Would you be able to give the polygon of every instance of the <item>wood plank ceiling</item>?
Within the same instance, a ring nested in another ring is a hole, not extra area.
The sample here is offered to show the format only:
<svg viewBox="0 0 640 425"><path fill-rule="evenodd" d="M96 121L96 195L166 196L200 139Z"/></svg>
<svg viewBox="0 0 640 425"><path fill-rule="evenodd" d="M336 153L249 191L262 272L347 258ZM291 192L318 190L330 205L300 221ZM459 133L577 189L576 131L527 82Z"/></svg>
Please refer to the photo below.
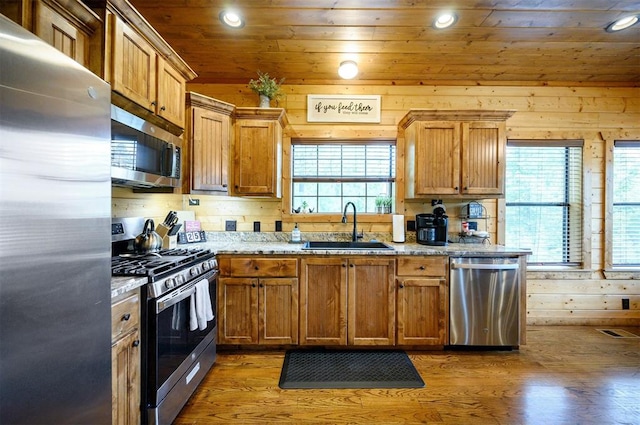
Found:
<svg viewBox="0 0 640 425"><path fill-rule="evenodd" d="M388 84L405 85L428 84L483 84L488 85L533 84L566 85L570 83L592 85L640 86L640 24L616 33L605 32L605 28L615 20L633 13L640 13L640 1L618 0L253 0L237 1L234 6L247 21L241 29L229 29L219 21L218 14L231 3L227 0L178 0L162 2L151 0L129 0L199 75L195 83L247 83L260 70L278 78L285 77L287 84ZM458 22L450 29L436 30L431 26L436 14L444 10L453 10L458 16ZM359 75L348 82L337 77L337 69L340 61L354 59L359 65Z"/></svg>

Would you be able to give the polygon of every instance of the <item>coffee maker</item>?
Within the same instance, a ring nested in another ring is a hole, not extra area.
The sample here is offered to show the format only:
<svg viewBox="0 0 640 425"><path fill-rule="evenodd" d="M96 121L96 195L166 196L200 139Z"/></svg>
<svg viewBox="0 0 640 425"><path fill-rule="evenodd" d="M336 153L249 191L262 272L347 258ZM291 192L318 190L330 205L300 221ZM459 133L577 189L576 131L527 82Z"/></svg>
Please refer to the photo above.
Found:
<svg viewBox="0 0 640 425"><path fill-rule="evenodd" d="M419 214L416 215L416 239L417 243L425 245L442 246L447 245L448 235L448 218L445 212L446 212L442 204L438 204L434 209L433 213Z"/></svg>

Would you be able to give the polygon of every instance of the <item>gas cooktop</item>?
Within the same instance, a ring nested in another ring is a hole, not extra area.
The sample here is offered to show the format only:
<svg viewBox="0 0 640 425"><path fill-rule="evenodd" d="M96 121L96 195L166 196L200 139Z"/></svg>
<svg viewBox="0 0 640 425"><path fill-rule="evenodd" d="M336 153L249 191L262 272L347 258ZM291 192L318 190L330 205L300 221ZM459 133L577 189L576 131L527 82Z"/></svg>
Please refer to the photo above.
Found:
<svg viewBox="0 0 640 425"><path fill-rule="evenodd" d="M198 264L214 257L214 255L210 250L177 248L173 249L162 250L156 254L139 255L131 253L127 253L121 254L112 258L112 276L147 276L151 278L158 277Z"/></svg>

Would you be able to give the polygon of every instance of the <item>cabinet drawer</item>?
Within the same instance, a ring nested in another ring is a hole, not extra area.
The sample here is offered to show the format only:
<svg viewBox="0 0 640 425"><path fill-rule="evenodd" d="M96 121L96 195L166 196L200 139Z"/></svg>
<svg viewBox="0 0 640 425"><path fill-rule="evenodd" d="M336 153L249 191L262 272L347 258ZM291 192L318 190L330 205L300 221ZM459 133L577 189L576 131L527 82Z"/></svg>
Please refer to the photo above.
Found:
<svg viewBox="0 0 640 425"><path fill-rule="evenodd" d="M137 327L139 323L139 297L137 293L117 302L112 305L112 341L126 334Z"/></svg>
<svg viewBox="0 0 640 425"><path fill-rule="evenodd" d="M247 277L297 277L298 261L294 258L264 258L239 257L235 258L222 258L219 262L220 271L222 276Z"/></svg>
<svg viewBox="0 0 640 425"><path fill-rule="evenodd" d="M447 269L448 257L444 256L426 256L424 257L399 257L397 260L397 274L400 276L432 276L445 277L447 274Z"/></svg>

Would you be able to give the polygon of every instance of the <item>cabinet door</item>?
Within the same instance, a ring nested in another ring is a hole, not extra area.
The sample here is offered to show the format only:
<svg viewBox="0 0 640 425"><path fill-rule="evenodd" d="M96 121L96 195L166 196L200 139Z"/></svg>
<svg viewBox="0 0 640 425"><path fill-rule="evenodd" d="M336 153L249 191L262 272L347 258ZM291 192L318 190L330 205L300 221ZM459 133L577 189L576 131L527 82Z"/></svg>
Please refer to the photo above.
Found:
<svg viewBox="0 0 640 425"><path fill-rule="evenodd" d="M339 258L317 258L313 259L302 259L301 264L300 287L300 345L346 345L347 341L346 329L347 325L347 261Z"/></svg>
<svg viewBox="0 0 640 425"><path fill-rule="evenodd" d="M294 278L261 278L259 281L259 317L258 321L259 329L259 342L262 344L297 344L298 340L298 279Z"/></svg>
<svg viewBox="0 0 640 425"><path fill-rule="evenodd" d="M228 189L228 160L230 129L230 120L228 116L199 108L193 108L192 124L193 151L191 156L192 162L192 189L227 193Z"/></svg>
<svg viewBox="0 0 640 425"><path fill-rule="evenodd" d="M258 279L252 278L221 278L219 282L218 307L219 311L218 316L218 339L220 344L254 344L258 342L258 322L256 313L258 310Z"/></svg>
<svg viewBox="0 0 640 425"><path fill-rule="evenodd" d="M157 61L155 51L151 45L134 30L114 15L110 15L110 19L116 20L112 26L114 33L112 37L113 42L112 51L112 90L116 91L145 108L155 113L156 98L156 71ZM181 122L180 126L185 125Z"/></svg>
<svg viewBox="0 0 640 425"><path fill-rule="evenodd" d="M242 120L236 122L236 131L234 145L234 191L240 195L260 195L279 196L276 191L277 187L276 163L277 155L276 149L279 144L275 142L278 135L276 128L277 123L273 121L261 120Z"/></svg>
<svg viewBox="0 0 640 425"><path fill-rule="evenodd" d="M88 61L89 35L83 32L77 27L43 1L37 1L35 4L34 29L34 33L45 41L53 46L82 65L88 68Z"/></svg>
<svg viewBox="0 0 640 425"><path fill-rule="evenodd" d="M397 335L397 341L399 345L442 345L446 344L447 326L447 303L445 279L413 278L398 278L397 303L398 312Z"/></svg>
<svg viewBox="0 0 640 425"><path fill-rule="evenodd" d="M498 122L471 122L463 124L462 163L462 193L472 195L504 195L505 151L505 124Z"/></svg>
<svg viewBox="0 0 640 425"><path fill-rule="evenodd" d="M348 266L348 345L394 345L395 339L395 291L393 279L395 272L395 259L350 259Z"/></svg>
<svg viewBox="0 0 640 425"><path fill-rule="evenodd" d="M460 179L460 122L425 122L418 124L418 132L416 136L415 157L415 195L442 195L459 193Z"/></svg>
<svg viewBox="0 0 640 425"><path fill-rule="evenodd" d="M131 425L140 423L140 396L141 392L140 383L140 351L139 347L140 339L139 330L136 328L129 333L113 342L112 347L112 424L117 425Z"/></svg>
<svg viewBox="0 0 640 425"><path fill-rule="evenodd" d="M184 77L162 58L158 55L157 60L157 96L156 113L160 116L180 127L184 127L185 117L185 87L186 83Z"/></svg>

